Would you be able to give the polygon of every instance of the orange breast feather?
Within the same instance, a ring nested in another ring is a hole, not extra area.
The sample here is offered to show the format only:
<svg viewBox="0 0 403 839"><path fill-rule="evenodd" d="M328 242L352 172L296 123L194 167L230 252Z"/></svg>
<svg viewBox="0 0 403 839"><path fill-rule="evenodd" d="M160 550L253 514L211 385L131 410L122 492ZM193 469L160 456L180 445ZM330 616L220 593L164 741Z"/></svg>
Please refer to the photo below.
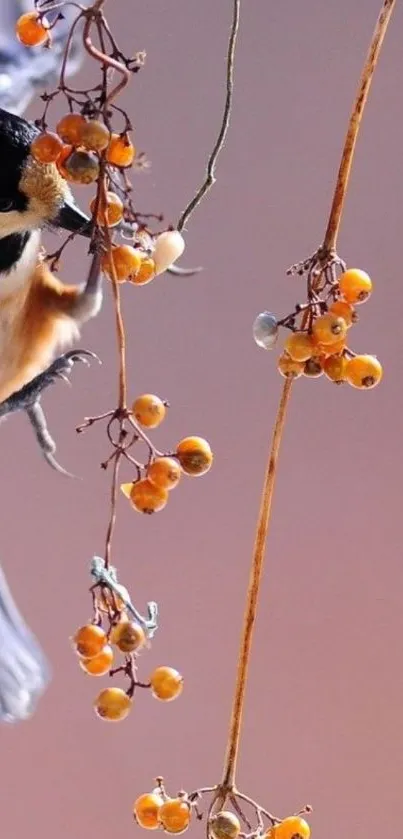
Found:
<svg viewBox="0 0 403 839"><path fill-rule="evenodd" d="M36 268L29 286L0 301L0 402L44 370L52 360L58 350L71 343L78 337L78 327L70 315L77 297L78 289L74 286L67 286L54 277L45 264L41 262Z"/></svg>

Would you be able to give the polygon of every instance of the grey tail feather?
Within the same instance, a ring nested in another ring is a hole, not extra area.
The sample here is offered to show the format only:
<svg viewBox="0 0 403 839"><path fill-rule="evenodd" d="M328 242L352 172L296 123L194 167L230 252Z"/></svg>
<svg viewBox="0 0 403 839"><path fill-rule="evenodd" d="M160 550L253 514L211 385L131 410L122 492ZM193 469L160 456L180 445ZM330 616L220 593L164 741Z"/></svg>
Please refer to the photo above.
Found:
<svg viewBox="0 0 403 839"><path fill-rule="evenodd" d="M29 719L35 711L39 700L48 686L50 679L50 668L45 656L37 640L25 622L15 603L4 573L0 565L0 722L7 723L13 723Z"/></svg>

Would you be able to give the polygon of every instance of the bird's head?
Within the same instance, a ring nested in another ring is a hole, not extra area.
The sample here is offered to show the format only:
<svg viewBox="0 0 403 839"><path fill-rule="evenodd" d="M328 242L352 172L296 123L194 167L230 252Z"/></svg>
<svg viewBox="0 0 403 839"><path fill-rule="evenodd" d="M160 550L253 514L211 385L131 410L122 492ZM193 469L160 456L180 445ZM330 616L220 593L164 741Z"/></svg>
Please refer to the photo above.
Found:
<svg viewBox="0 0 403 839"><path fill-rule="evenodd" d="M13 234L38 229L50 225L87 236L91 234L91 224L89 219L76 205L66 182L59 173L55 164L40 164L30 154L30 145L39 132L37 127L20 117L0 109L0 239Z"/></svg>

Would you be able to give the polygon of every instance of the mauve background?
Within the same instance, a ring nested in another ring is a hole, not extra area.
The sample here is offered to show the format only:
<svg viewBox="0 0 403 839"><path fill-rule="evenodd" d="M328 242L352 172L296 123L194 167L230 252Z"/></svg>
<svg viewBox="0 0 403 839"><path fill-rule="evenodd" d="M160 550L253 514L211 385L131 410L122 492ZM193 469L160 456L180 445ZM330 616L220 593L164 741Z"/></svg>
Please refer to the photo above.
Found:
<svg viewBox="0 0 403 839"><path fill-rule="evenodd" d="M170 663L184 672L186 684L181 700L166 706L141 691L130 719L116 727L101 723L94 715L91 701L104 682L83 676L67 639L90 615L87 568L92 552L103 552L110 477L98 468L109 449L102 427L77 438L73 429L84 417L113 407L116 395L116 359L113 314L108 288L102 315L86 328L80 344L100 354L104 367L74 370L71 391L61 382L43 399L62 463L85 480L65 481L43 464L24 416L14 418L1 429L1 556L19 604L47 650L54 669L54 680L33 721L15 728L1 728L2 772L0 789L1 835L50 839L141 835L131 816L132 801L162 773L172 791L216 783L221 775L247 577L267 448L281 386L273 356L258 350L250 337L254 314L267 307L283 315L305 294L299 280L284 277L289 264L312 253L323 235L348 115L380 2L250 1L243 4L232 124L214 190L189 224L185 265L204 264L204 274L187 280L164 275L147 287L123 289L131 396L149 390L171 400L170 416L154 438L167 449L190 432L208 437L215 452L215 467L205 479L182 481L167 510L152 519L137 516L122 497L113 557L139 608L154 597L160 603L161 625L150 652L142 657L140 672L145 678L158 663ZM401 93L403 12L398 6L388 34L363 125L339 245L349 264L364 267L374 278L375 290L354 331L353 347L378 354L385 366L384 383L371 394L333 387L325 380L296 383L282 453L250 678L239 767L239 787L282 816L310 801L315 807L311 820L314 837L394 832L401 807L403 736L401 497L402 493L402 298L401 252L403 115ZM137 146L152 159L151 173L135 178L136 203L145 211L164 211L167 223L174 222L199 183L220 120L231 1L155 0L151 3L108 2L109 20L125 52L147 49L147 67L134 79L124 101L135 122ZM63 277L81 282L88 264L79 245L64 260ZM87 193L77 191L78 200L86 207ZM202 836L204 827L193 824L193 835Z"/></svg>

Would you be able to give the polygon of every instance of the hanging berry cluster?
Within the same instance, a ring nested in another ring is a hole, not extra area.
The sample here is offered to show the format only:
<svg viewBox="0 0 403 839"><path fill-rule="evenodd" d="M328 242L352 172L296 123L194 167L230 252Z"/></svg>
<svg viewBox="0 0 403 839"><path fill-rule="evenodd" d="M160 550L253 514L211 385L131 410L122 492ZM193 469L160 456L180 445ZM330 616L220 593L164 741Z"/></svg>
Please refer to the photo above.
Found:
<svg viewBox="0 0 403 839"><path fill-rule="evenodd" d="M141 52L132 58L124 56L111 32L103 11L103 0L97 0L86 9L77 5L77 16L72 26L62 62L59 83L56 90L42 94L45 105L42 116L35 121L38 132L31 145L31 155L39 165L56 167L60 176L73 186L94 184L96 191L89 205L92 221L91 252L94 262L110 279L114 299L119 353L119 398L117 407L84 421L77 429L79 433L99 421L106 421L106 432L113 451L101 465L104 470L112 466L111 507L103 559L94 557L91 573L95 582L91 587L93 619L76 631L73 642L82 671L94 677L121 675L129 680L126 688L111 686L102 689L93 704L99 718L116 721L126 718L132 706L136 687L149 688L156 698L166 701L176 698L182 692L182 676L171 667L158 667L145 683L137 679L137 655L146 649L157 628L157 605L149 604L150 617L146 621L133 605L127 591L117 583L116 570L110 566L112 537L115 525L119 468L123 459L129 467L131 480L120 486L135 511L148 515L162 510L183 475L197 476L206 474L214 459L209 444L202 437L190 436L182 439L173 451L162 452L149 440L148 432L158 427L166 415L168 403L154 394L144 394L137 397L130 408L127 404L125 334L120 295L120 284L145 285L164 272L192 274L191 270L172 268L186 246L180 231L172 228L156 232L150 228L150 220L163 221L162 215L141 213L134 204L129 170L147 166L144 154L138 154L132 140L133 128L126 112L115 104L115 100L133 75L144 65L145 55ZM33 10L22 15L16 23L16 34L25 47L52 48L52 30L62 15L63 4L56 0L36 0ZM65 72L72 37L79 22L82 26L83 46L89 57L100 65L101 82L90 89L73 89L66 83ZM68 110L51 131L48 125L51 106L60 95L66 101ZM57 252L45 256L54 271L58 269L62 253L75 234L70 234ZM139 440L146 449L146 462L141 462L133 453ZM112 87L111 70L119 74L119 81ZM118 235L127 241L115 241Z"/></svg>
<svg viewBox="0 0 403 839"><path fill-rule="evenodd" d="M93 703L97 716L107 721L120 721L127 717L132 707L135 688L150 688L154 697L164 701L170 701L178 697L183 689L183 678L173 667L159 666L153 671L147 683L141 682L137 679L137 657L140 650L146 645L148 636L144 624L129 619L123 600L104 585L94 597L96 621L80 627L74 635L73 646L79 658L80 667L88 675L98 677L107 675L111 676L120 673L128 677L130 683L127 691L120 687L107 687L100 691ZM120 664L116 661L117 657L123 659Z"/></svg>
<svg viewBox="0 0 403 839"><path fill-rule="evenodd" d="M149 830L161 829L168 834L179 834L186 831L194 817L198 820L204 818L199 808L199 802L207 795L212 796L207 817L207 839L271 839L310 839L310 828L303 816L311 811L309 804L299 812L284 819L278 818L262 808L252 799L237 791L228 796L232 809L223 809L225 802L217 809L216 804L218 800L218 788L205 788L189 793L182 791L174 797L168 796L162 778L156 778L156 786L151 792L140 795L134 803L133 810L134 819L140 827ZM244 814L245 804L254 816Z"/></svg>
<svg viewBox="0 0 403 839"><path fill-rule="evenodd" d="M346 268L346 264L333 253L324 261L320 251L310 259L289 268L288 274L307 275L307 303L298 305L292 313L278 321L271 312L263 312L257 316L253 328L254 337L257 344L264 349L272 349L276 344L281 326L292 332L285 340L284 349L278 360L278 370L285 378L297 378L301 376L316 378L323 375L336 384L348 383L355 388L372 389L382 380L383 368L375 356L367 354L356 354L347 345L348 331L358 319L356 308L368 299L372 291L372 280L366 272L360 269Z"/></svg>

